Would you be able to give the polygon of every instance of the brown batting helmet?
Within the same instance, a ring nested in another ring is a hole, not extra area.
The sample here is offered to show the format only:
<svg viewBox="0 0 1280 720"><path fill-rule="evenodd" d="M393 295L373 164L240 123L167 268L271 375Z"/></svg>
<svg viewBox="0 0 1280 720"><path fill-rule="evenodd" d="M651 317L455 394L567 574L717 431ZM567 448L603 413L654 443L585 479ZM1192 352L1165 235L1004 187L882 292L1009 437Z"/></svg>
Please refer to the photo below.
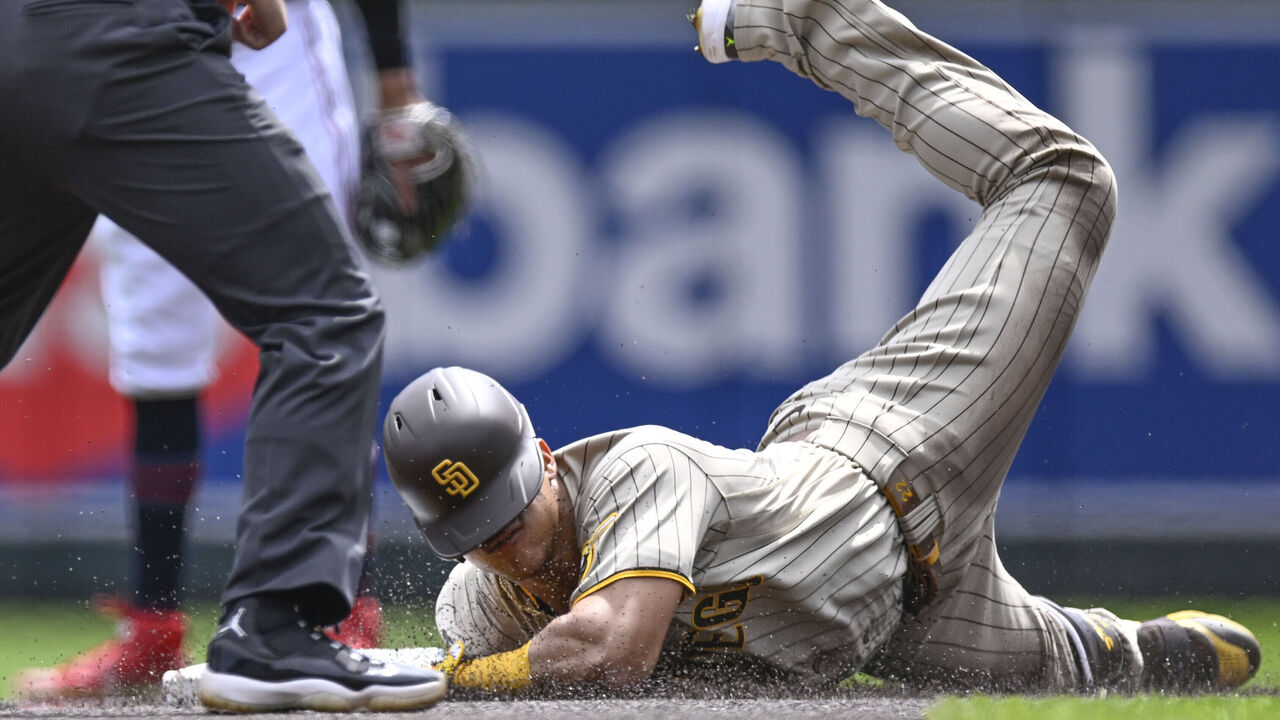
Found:
<svg viewBox="0 0 1280 720"><path fill-rule="evenodd" d="M495 380L481 373L461 367L435 368L410 383L392 401L383 425L383 442L388 473L432 550L443 558L457 558L488 540L523 512L540 490L545 465L528 414L522 405Z"/></svg>

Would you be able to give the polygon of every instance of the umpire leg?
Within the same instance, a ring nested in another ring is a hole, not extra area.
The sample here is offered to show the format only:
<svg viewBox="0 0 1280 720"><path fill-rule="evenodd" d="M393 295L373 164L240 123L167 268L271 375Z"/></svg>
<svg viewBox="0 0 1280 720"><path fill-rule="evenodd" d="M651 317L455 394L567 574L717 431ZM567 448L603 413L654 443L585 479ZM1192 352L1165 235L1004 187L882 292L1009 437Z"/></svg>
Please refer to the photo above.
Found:
<svg viewBox="0 0 1280 720"><path fill-rule="evenodd" d="M82 247L97 214L90 207L56 187L26 173L20 175L12 170L25 165L0 147L0 246L3 250L0 254L0 367L6 366L13 358L54 296Z"/></svg>
<svg viewBox="0 0 1280 720"><path fill-rule="evenodd" d="M347 614L364 556L370 496L367 462L376 416L384 322L381 308L330 197L299 146L229 63L225 13L211 12L212 23L193 17L193 6L170 0L137 0L131 3L67 4L52 12L13 19L30 56L22 67L35 69L10 100L33 126L55 115L49 106L66 105L73 117L44 128L25 163L41 162L68 191L143 240L205 292L221 313L260 348L260 366L245 443L243 508L238 523L235 563L223 598L226 603L251 595L282 593L297 596L312 623L335 623Z"/></svg>

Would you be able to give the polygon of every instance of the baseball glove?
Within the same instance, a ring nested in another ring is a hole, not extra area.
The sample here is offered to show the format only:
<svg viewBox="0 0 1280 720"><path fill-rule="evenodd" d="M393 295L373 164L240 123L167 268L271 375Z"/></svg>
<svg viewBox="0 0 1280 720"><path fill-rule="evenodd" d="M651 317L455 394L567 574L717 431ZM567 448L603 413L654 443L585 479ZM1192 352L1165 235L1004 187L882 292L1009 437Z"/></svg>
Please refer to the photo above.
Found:
<svg viewBox="0 0 1280 720"><path fill-rule="evenodd" d="M459 124L446 109L425 101L397 109L383 111L364 127L361 179L356 192L355 221L357 237L373 258L385 263L401 263L414 259L436 247L468 208L474 174L474 162Z"/></svg>

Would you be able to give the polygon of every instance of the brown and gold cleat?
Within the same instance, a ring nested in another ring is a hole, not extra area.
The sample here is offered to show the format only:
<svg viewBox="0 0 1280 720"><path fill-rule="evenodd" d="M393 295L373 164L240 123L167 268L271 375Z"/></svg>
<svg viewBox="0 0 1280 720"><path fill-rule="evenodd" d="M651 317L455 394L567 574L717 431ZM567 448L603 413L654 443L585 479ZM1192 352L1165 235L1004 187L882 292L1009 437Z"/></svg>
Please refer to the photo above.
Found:
<svg viewBox="0 0 1280 720"><path fill-rule="evenodd" d="M1137 630L1138 645L1144 660L1141 684L1144 690L1169 693L1222 691L1239 687L1257 673L1261 660L1261 649L1257 638L1244 626L1223 616L1192 610L1184 610L1142 623Z"/></svg>

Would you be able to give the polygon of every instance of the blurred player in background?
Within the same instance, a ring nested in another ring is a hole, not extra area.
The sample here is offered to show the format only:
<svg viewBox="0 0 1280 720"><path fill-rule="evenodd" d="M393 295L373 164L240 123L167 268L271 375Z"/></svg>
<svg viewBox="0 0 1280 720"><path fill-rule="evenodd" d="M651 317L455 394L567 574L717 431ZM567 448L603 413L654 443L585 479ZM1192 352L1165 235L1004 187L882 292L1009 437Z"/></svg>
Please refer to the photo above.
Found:
<svg viewBox="0 0 1280 720"><path fill-rule="evenodd" d="M1145 622L1124 620L1103 609L1063 608L1024 589L1001 565L992 532L1002 482L1063 353L1110 233L1118 202L1112 169L1089 142L1029 102L985 66L919 29L877 0L703 0L695 19L702 53L712 62L772 60L849 100L858 114L873 118L940 181L982 205L982 215L918 301L876 346L795 392L772 413L756 451L719 447L667 428L645 425L584 438L554 452L536 435L524 407L491 378L465 368L435 368L410 384L392 401L382 429L388 469L434 552L459 560L439 596L435 620L451 654L439 667L455 687L513 691L558 685L618 687L700 670L720 686L755 677L829 688L857 671L913 685L1026 691L1230 689L1250 679L1260 663L1259 643L1247 629L1221 616L1187 610ZM854 284L871 267L843 269Z"/></svg>
<svg viewBox="0 0 1280 720"><path fill-rule="evenodd" d="M214 307L197 287L148 247L106 217L100 217L92 233L104 246L102 287L110 338L110 383L133 403L135 421L129 483L134 536L129 598L95 597L96 609L119 618L117 636L57 667L26 671L18 678L19 692L32 697L119 691L156 683L163 671L184 665L183 643L189 618L180 610L188 507L201 475L200 393L216 379L219 318ZM334 198L344 221L350 227L361 156L359 122L342 50L340 30L328 0L288 0L289 31L261 52L236 44L231 62L298 138ZM403 40L399 0L359 0L376 66L380 108L391 111L423 101ZM382 620L371 572L373 538L350 617L328 632L355 649L377 646Z"/></svg>

